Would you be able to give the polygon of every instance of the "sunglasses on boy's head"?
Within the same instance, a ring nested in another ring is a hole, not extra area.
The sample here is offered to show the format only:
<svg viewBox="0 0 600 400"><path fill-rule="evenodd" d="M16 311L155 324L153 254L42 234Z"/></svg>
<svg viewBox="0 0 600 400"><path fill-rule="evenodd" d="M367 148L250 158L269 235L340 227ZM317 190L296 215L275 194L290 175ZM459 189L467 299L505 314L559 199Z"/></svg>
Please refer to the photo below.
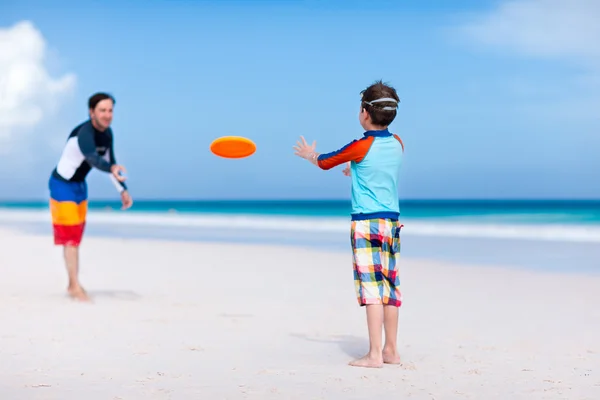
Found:
<svg viewBox="0 0 600 400"><path fill-rule="evenodd" d="M379 109L384 110L394 110L398 108L398 103L400 102L395 99L391 98L381 98L379 99L373 100L369 102L364 100L361 100L361 105L363 104L367 104L373 106L375 102L376 103L385 102L391 102L397 104L394 106L386 106ZM362 94L361 97L362 99Z"/></svg>

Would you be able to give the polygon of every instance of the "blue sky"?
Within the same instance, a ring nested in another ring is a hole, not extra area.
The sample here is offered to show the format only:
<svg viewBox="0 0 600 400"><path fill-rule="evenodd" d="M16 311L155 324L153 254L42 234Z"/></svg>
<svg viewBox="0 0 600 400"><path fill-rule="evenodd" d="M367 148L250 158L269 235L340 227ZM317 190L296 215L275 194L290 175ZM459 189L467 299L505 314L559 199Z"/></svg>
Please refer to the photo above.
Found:
<svg viewBox="0 0 600 400"><path fill-rule="evenodd" d="M6 33L25 20L30 24L5 40L5 46L32 50L9 53L39 68L24 69L36 76L5 96L11 108L0 106L1 169L1 198L46 198L46 181L61 152L61 147L72 127L87 118L86 99L93 91L109 91L117 97L113 127L118 161L127 167L132 196L139 198L348 198L350 181L340 170L322 171L294 156L292 147L300 134L317 142L317 151L330 152L363 135L358 120L359 92L378 78L395 86L402 100L397 119L389 128L403 138L406 148L400 194L403 198L600 198L598 147L600 143L600 55L597 49L595 19L600 16L600 6L588 0L471 1L229 1L127 0L42 2L26 0L7 0L0 5L0 29ZM258 153L245 160L223 160L208 152L210 141L223 135L244 135L257 142ZM116 198L117 192L104 174L94 170L88 180L92 198ZM0 74L10 66L21 65L9 57L0 58ZM17 39L34 31L39 35L38 42Z"/></svg>

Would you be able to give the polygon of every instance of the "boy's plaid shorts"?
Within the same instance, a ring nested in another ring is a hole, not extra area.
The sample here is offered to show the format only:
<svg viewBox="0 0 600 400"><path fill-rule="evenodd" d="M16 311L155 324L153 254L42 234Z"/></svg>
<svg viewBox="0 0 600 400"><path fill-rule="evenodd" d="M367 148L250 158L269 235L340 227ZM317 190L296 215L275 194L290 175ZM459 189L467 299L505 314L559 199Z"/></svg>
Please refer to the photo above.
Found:
<svg viewBox="0 0 600 400"><path fill-rule="evenodd" d="M400 231L403 226L399 221L387 219L376 218L364 220L353 220L351 226L351 242L353 253L354 279L357 299L361 307L370 304L380 304L400 307L402 302L400 288L399 270L400 242Z"/></svg>

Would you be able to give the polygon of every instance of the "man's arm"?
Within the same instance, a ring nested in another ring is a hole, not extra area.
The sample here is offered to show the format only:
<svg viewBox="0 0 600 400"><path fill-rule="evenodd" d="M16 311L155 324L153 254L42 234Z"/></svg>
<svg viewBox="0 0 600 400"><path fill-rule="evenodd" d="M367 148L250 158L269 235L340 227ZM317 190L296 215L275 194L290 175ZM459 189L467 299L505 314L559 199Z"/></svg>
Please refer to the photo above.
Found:
<svg viewBox="0 0 600 400"><path fill-rule="evenodd" d="M102 171L110 173L111 171L112 164L108 162L97 152L93 129L89 125L85 125L80 128L78 135L78 145L87 162L94 167Z"/></svg>
<svg viewBox="0 0 600 400"><path fill-rule="evenodd" d="M361 162L368 152L373 142L374 137L366 137L358 140L355 140L338 150L328 153L319 155L315 154L314 161L313 163L323 170L327 170L350 161Z"/></svg>
<svg viewBox="0 0 600 400"><path fill-rule="evenodd" d="M117 164L115 155L114 150L114 137L111 131L111 138L109 150L109 159L111 164L113 165ZM118 191L121 192L127 190L127 185L123 182L119 182L111 173L110 177Z"/></svg>

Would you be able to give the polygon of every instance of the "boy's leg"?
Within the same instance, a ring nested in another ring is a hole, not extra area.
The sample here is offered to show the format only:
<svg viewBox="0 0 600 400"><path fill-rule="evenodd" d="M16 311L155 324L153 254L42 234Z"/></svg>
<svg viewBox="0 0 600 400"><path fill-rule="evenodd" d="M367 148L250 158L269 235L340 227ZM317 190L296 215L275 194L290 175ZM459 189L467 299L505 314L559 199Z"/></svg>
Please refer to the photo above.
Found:
<svg viewBox="0 0 600 400"><path fill-rule="evenodd" d="M381 272L378 263L378 256L381 247L379 231L379 225L377 220L366 220L362 221L353 221L351 238L353 253L355 287L359 306L365 306L369 339L369 352L364 356L348 363L353 366L377 368L383 367L382 344L384 313L380 289Z"/></svg>
<svg viewBox="0 0 600 400"><path fill-rule="evenodd" d="M384 308L384 320L385 340L385 344L382 351L383 359L383 363L394 364L399 364L401 361L397 348L398 322L399 310L397 306L386 305Z"/></svg>
<svg viewBox="0 0 600 400"><path fill-rule="evenodd" d="M383 304L368 304L366 307L366 311L369 340L369 352L364 356L350 362L349 365L353 366L362 367L378 368L382 367L384 361L382 355L382 339L384 316Z"/></svg>
<svg viewBox="0 0 600 400"><path fill-rule="evenodd" d="M385 342L383 349L383 359L384 363L393 364L399 364L401 360L397 347L399 308L401 305L401 293L399 288L400 282L398 274L398 264L400 253L400 232L402 225L398 222L391 222L390 234L388 240L388 246L384 246L382 250L382 269L386 279L386 286L384 300L384 320Z"/></svg>

